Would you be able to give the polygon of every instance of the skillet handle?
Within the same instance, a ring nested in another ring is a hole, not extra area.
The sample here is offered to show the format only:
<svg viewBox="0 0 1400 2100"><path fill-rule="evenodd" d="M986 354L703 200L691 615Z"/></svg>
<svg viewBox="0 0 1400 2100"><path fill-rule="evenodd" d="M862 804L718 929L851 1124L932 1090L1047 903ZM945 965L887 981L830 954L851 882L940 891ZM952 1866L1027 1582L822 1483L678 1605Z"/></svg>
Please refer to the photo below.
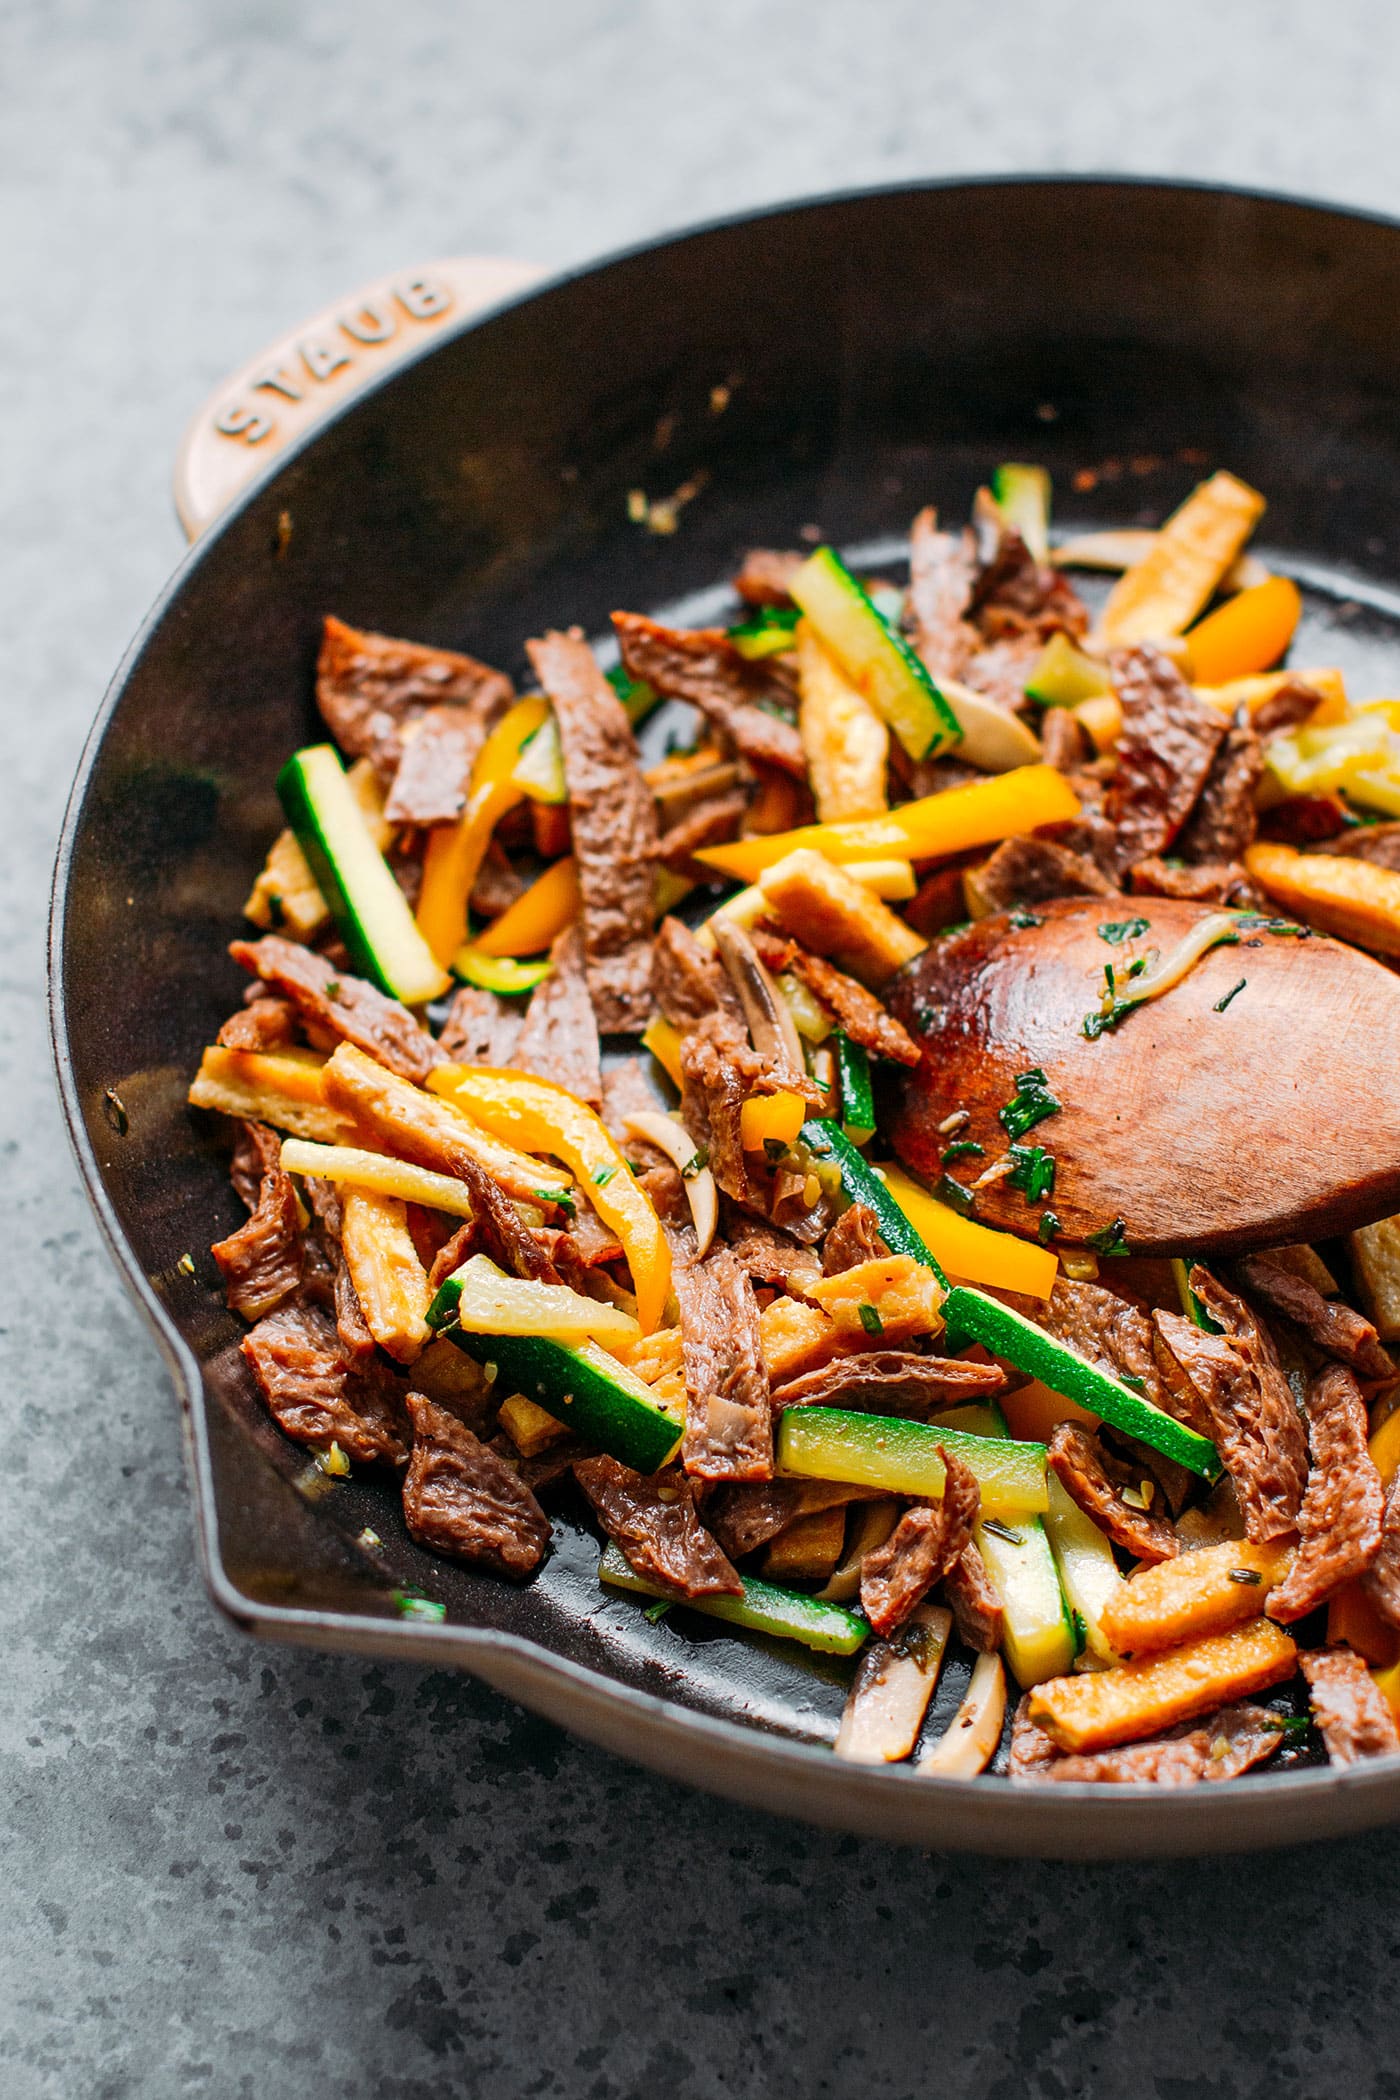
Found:
<svg viewBox="0 0 1400 2100"><path fill-rule="evenodd" d="M293 441L432 338L434 333L527 288L545 274L538 266L505 258L461 257L382 277L326 308L266 348L222 381L186 427L177 455L173 478L176 509L188 537L193 541Z"/></svg>

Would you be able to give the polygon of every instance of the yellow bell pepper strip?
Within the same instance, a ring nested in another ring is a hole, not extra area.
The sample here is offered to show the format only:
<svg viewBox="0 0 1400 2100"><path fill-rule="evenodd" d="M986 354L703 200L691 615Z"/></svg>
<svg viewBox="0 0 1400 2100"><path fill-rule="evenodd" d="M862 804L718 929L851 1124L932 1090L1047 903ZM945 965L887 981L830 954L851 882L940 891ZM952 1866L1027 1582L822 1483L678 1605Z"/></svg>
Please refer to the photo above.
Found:
<svg viewBox="0 0 1400 2100"><path fill-rule="evenodd" d="M417 927L435 956L445 965L466 940L468 900L491 835L500 819L523 799L523 790L511 779L526 740L541 726L549 712L548 702L538 695L516 703L490 733L473 767L470 791L464 811L457 824L433 827L429 835L417 913Z"/></svg>
<svg viewBox="0 0 1400 2100"><path fill-rule="evenodd" d="M1373 1671L1374 1681L1390 1706L1398 1721L1400 1721L1400 1661L1386 1668ZM1329 1644L1331 1638L1329 1631Z"/></svg>
<svg viewBox="0 0 1400 2100"><path fill-rule="evenodd" d="M1055 1252L964 1217L931 1195L893 1163L872 1170L879 1174L888 1191L943 1268L951 1276L967 1282L1009 1290L1044 1299L1050 1296L1060 1267Z"/></svg>
<svg viewBox="0 0 1400 2100"><path fill-rule="evenodd" d="M1046 823L1069 820L1080 813L1079 802L1063 773L1037 763L904 804L884 816L834 825L815 825L699 850L694 858L748 884L795 850L809 847L837 864L890 859L927 861L1029 832Z"/></svg>
<svg viewBox="0 0 1400 2100"><path fill-rule="evenodd" d="M1250 875L1271 898L1326 933L1334 934L1379 955L1400 956L1400 872L1345 856L1304 854L1284 845L1260 842L1246 850L1245 863Z"/></svg>
<svg viewBox="0 0 1400 2100"><path fill-rule="evenodd" d="M1275 576L1227 601L1188 631L1189 673L1192 681L1217 686L1235 678L1267 670L1280 660L1292 639L1301 615L1302 601L1297 586L1289 577Z"/></svg>
<svg viewBox="0 0 1400 2100"><path fill-rule="evenodd" d="M477 952L492 957L511 958L537 955L547 950L555 938L577 919L580 906L580 891L575 858L571 855L555 862L471 944Z"/></svg>
<svg viewBox="0 0 1400 2100"><path fill-rule="evenodd" d="M1319 694L1319 703L1305 724L1309 729L1349 721L1351 714L1343 672L1335 667L1309 667L1260 673L1231 680L1218 686L1198 682L1195 689L1199 698L1227 716L1233 716L1242 705L1251 719L1283 686L1297 682L1307 685Z"/></svg>
<svg viewBox="0 0 1400 2100"><path fill-rule="evenodd" d="M597 1213L619 1237L631 1271L642 1332L651 1333L661 1322L672 1280L669 1247L654 1207L634 1178L630 1166L598 1115L564 1089L524 1074L481 1067L442 1066L430 1074L429 1086L464 1111L496 1138L529 1153L549 1153L570 1168Z"/></svg>
<svg viewBox="0 0 1400 2100"><path fill-rule="evenodd" d="M1110 693L1080 701L1070 711L1090 736L1098 756L1105 756L1114 749L1122 734L1123 719L1121 704L1115 694Z"/></svg>
<svg viewBox="0 0 1400 2100"><path fill-rule="evenodd" d="M683 1089L683 1075L680 1053L682 1039L675 1026L658 1014L649 1024L640 1039L642 1044L660 1064L678 1090Z"/></svg>
<svg viewBox="0 0 1400 2100"><path fill-rule="evenodd" d="M804 1098L794 1093L779 1092L765 1096L753 1095L742 1104L740 1114L741 1143L746 1152L761 1153L768 1142L790 1144L798 1135L809 1111Z"/></svg>
<svg viewBox="0 0 1400 2100"><path fill-rule="evenodd" d="M1161 528L1150 551L1118 579L1103 608L1092 643L1098 650L1178 636L1204 607L1239 554L1265 508L1265 498L1231 474L1219 471L1195 490Z"/></svg>

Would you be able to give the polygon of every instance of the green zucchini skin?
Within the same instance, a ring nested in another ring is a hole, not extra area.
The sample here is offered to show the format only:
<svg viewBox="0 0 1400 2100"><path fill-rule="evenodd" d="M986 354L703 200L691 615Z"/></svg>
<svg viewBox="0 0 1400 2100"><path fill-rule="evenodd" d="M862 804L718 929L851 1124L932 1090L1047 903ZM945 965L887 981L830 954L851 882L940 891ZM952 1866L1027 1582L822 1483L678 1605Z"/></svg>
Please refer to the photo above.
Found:
<svg viewBox="0 0 1400 2100"><path fill-rule="evenodd" d="M1016 1312L968 1285L953 1288L943 1306L948 1346L955 1351L975 1341L1123 1431L1210 1481L1218 1477L1221 1469L1216 1446Z"/></svg>
<svg viewBox="0 0 1400 2100"><path fill-rule="evenodd" d="M840 1170L843 1189L851 1201L866 1204L878 1218L881 1237L893 1254L906 1254L930 1269L945 1290L949 1288L946 1274L885 1186L837 1124L828 1119L811 1119L802 1127L801 1140L815 1159L832 1161Z"/></svg>
<svg viewBox="0 0 1400 2100"><path fill-rule="evenodd" d="M1027 1441L1003 1439L949 1427L820 1406L794 1406L785 1410L779 1423L776 1451L778 1472L800 1477L848 1481L906 1495L942 1497L944 1478L942 1451L963 1461L978 1477L985 1513L1018 1520L1045 1510L1047 1502L1045 1446Z"/></svg>
<svg viewBox="0 0 1400 2100"><path fill-rule="evenodd" d="M854 1042L841 1030L834 1030L832 1036L840 1088L842 1131L852 1144L858 1145L873 1136L876 1127L869 1056L863 1046Z"/></svg>
<svg viewBox="0 0 1400 2100"><path fill-rule="evenodd" d="M1020 532L1028 550L1037 562L1046 562L1049 554L1049 517L1051 494L1050 476L1043 467L1018 463L1003 463L992 474L992 493L1006 523Z"/></svg>
<svg viewBox="0 0 1400 2100"><path fill-rule="evenodd" d="M661 1469L675 1453L681 1437L680 1425L656 1405L641 1398L641 1382L629 1379L599 1348L575 1349L543 1337L475 1334L450 1325L447 1338L476 1361L497 1366L497 1383L504 1397L519 1391L591 1445L647 1476Z"/></svg>
<svg viewBox="0 0 1400 2100"><path fill-rule="evenodd" d="M867 592L832 547L819 547L792 579L792 596L843 669L890 725L910 757L916 760L935 755L959 741L962 731L957 715L903 635L879 611Z"/></svg>
<svg viewBox="0 0 1400 2100"><path fill-rule="evenodd" d="M871 1629L864 1616L840 1605L743 1575L743 1596L728 1594L680 1598L637 1575L615 1543L609 1542L600 1561L599 1578L603 1583L657 1598L667 1598L680 1606L773 1637L791 1639L820 1652L841 1655L855 1654L869 1637Z"/></svg>

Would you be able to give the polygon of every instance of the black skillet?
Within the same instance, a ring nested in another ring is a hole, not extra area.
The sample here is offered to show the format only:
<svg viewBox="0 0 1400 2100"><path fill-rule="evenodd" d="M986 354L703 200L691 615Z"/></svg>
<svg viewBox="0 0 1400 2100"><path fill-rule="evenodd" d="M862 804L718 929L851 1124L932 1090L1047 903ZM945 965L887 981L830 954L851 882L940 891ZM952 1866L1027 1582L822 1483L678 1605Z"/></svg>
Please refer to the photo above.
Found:
<svg viewBox="0 0 1400 2100"><path fill-rule="evenodd" d="M853 1770L831 1757L842 1672L674 1615L655 1625L595 1584L596 1545L574 1522L559 1523L554 1557L535 1584L518 1590L421 1553L406 1538L393 1493L368 1482L329 1485L273 1427L250 1390L205 1249L238 1215L215 1141L183 1104L191 1069L243 986L225 951L252 873L279 821L272 782L281 757L315 731L310 684L321 615L470 650L520 673L526 636L576 620L600 637L615 605L657 611L712 594L748 544L794 545L805 528L857 551L898 535L927 500L957 518L998 458L1039 458L1053 469L1061 526L1154 523L1209 466L1226 465L1268 493L1262 550L1305 586L1304 659L1340 663L1364 693L1400 683L1399 490L1400 226L1268 197L1153 183L1023 180L908 188L806 204L684 235L555 283L471 323L440 317L423 350L286 449L188 558L135 642L107 697L75 783L57 863L52 929L53 1032L64 1107L93 1202L130 1286L152 1320L184 1407L206 1573L215 1601L242 1628L268 1638L465 1667L564 1726L653 1768L759 1806L924 1846L1093 1857L1256 1847L1356 1829L1400 1814L1400 1761L1352 1770L1300 1769L1172 1794L929 1780L913 1769ZM232 434L201 439L207 484L244 477L251 405L286 423L310 412L251 367L219 412ZM314 368L384 331L386 311L369 307L355 331L316 335L289 391L310 396ZM638 489L649 501L690 490L669 535L638 521ZM967 1674L951 1667L937 1711L951 1711ZM1395 1045L1377 1045L1377 1083L1393 1084Z"/></svg>

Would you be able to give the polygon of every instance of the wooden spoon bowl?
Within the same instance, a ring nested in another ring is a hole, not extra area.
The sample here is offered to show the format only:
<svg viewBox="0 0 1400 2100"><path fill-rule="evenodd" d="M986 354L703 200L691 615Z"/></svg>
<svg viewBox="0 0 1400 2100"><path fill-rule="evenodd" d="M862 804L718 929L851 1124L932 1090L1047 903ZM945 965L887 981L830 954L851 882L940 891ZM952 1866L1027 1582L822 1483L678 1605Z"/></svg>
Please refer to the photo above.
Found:
<svg viewBox="0 0 1400 2100"><path fill-rule="evenodd" d="M1003 913L937 940L897 981L889 1005L922 1045L922 1062L903 1080L891 1129L895 1151L930 1186L944 1173L943 1153L953 1140L978 1142L984 1154L960 1159L956 1177L966 1184L1007 1153L1010 1139L998 1116L1017 1092L1017 1074L1039 1067L1059 1107L1020 1139L1046 1147L1057 1161L1053 1194L1040 1205L1000 1178L977 1193L976 1217L1033 1238L1045 1208L1059 1219L1058 1239L1081 1244L1121 1223L1133 1252L1217 1254L1333 1235L1400 1211L1400 977L1362 953L1334 939L1242 926L1238 943L1213 949L1174 987L1093 1041L1083 1035L1084 1017L1098 1010L1109 963L1122 990L1130 962L1153 949L1165 954L1209 913L1207 906L1150 898L1087 898L1038 905L1034 924L1017 926ZM1149 922L1140 937L1112 945L1098 929L1127 919ZM959 1109L969 1118L952 1132L940 1128Z"/></svg>

